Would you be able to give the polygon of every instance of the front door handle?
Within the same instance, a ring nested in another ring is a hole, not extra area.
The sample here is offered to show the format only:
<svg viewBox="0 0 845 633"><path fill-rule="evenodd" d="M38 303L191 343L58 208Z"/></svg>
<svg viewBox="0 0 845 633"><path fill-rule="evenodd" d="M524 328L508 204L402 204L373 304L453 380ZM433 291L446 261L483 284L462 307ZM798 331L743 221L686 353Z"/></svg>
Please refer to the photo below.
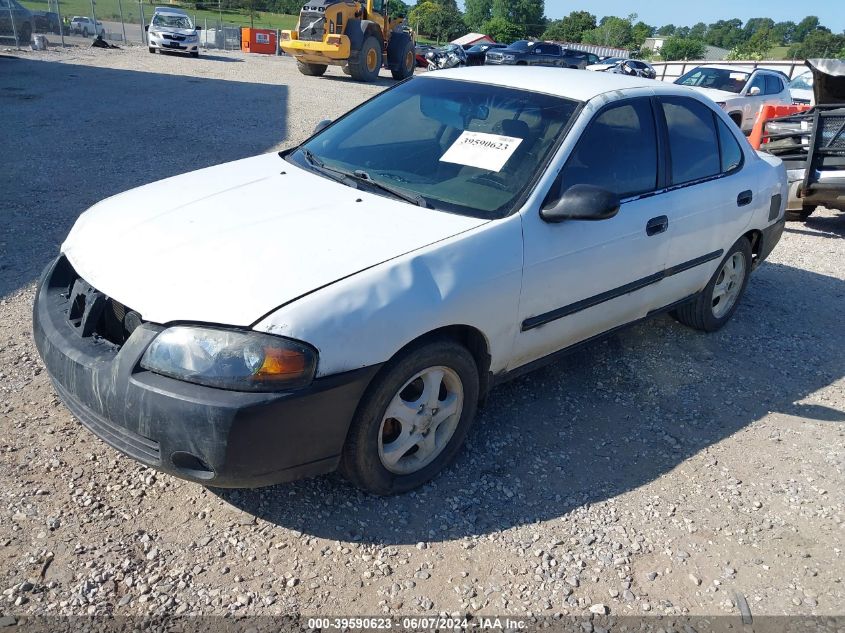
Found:
<svg viewBox="0 0 845 633"><path fill-rule="evenodd" d="M647 236L652 236L666 231L669 224L668 216L663 215L651 219L647 222L646 229Z"/></svg>
<svg viewBox="0 0 845 633"><path fill-rule="evenodd" d="M738 194L737 201L737 206L741 207L747 205L751 203L753 199L753 194L751 190L747 190Z"/></svg>

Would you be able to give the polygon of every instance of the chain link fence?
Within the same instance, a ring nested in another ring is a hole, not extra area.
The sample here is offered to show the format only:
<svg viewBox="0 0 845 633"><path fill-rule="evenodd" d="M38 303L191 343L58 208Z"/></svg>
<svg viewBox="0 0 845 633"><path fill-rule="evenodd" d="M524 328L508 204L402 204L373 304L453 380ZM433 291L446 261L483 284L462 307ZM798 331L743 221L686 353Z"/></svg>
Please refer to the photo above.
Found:
<svg viewBox="0 0 845 633"><path fill-rule="evenodd" d="M153 3L134 0L0 0L0 46L13 46L19 48L34 48L64 46L89 46L98 36L110 45L147 45L146 29L157 5L180 8L186 11L200 30L200 41L202 49L241 50L241 27L251 25L250 16L229 10L214 11L211 4L181 5L163 0ZM268 14L264 20L254 22L256 27L291 28L296 21L296 17Z"/></svg>

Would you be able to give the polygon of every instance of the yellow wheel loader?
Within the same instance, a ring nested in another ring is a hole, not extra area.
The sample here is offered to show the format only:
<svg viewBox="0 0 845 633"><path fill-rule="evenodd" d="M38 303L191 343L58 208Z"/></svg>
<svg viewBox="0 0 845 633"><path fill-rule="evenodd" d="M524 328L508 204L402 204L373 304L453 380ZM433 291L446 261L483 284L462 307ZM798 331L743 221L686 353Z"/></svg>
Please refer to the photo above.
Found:
<svg viewBox="0 0 845 633"><path fill-rule="evenodd" d="M308 0L301 10L296 30L281 31L281 49L296 58L298 68L304 75L322 76L329 65L341 66L344 72L356 80L372 82L377 78L386 58L388 67L395 79L404 79L412 75L415 67L414 42L413 32L403 26L404 19L389 19L386 0L367 0L363 2L348 0Z"/></svg>

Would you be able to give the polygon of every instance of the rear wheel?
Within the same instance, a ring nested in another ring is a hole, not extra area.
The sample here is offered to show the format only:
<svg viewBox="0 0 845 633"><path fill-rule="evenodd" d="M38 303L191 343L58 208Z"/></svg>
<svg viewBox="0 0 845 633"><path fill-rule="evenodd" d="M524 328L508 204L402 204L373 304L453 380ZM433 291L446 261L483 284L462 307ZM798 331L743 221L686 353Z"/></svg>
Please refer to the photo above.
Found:
<svg viewBox="0 0 845 633"><path fill-rule="evenodd" d="M478 370L471 354L463 346L448 340L440 340L409 350L389 363L368 390L355 416L342 454L340 468L345 477L363 490L381 495L405 492L421 485L432 479L454 459L464 441L476 412L479 392Z"/></svg>
<svg viewBox="0 0 845 633"><path fill-rule="evenodd" d="M397 35L393 35L388 47L389 61L392 67L391 71L392 77L397 80L403 80L413 75L415 67L415 63L414 48L410 37L404 37Z"/></svg>
<svg viewBox="0 0 845 633"><path fill-rule="evenodd" d="M378 38L371 35L365 38L360 50L355 57L350 59L349 64L350 74L354 80L370 82L377 80L382 64L382 48L381 43Z"/></svg>
<svg viewBox="0 0 845 633"><path fill-rule="evenodd" d="M690 327L708 332L714 332L726 324L736 310L739 301L745 290L751 269L752 261L751 245L744 236L734 244L705 288L693 301L677 309L673 314L678 321Z"/></svg>
<svg viewBox="0 0 845 633"><path fill-rule="evenodd" d="M326 71L328 65L308 63L297 61L297 69L303 74L309 76L322 76Z"/></svg>
<svg viewBox="0 0 845 633"><path fill-rule="evenodd" d="M199 56L199 52L191 52L190 55L193 58L198 58Z"/></svg>
<svg viewBox="0 0 845 633"><path fill-rule="evenodd" d="M82 33L83 37L88 37L88 31L86 26L84 29L83 27Z"/></svg>

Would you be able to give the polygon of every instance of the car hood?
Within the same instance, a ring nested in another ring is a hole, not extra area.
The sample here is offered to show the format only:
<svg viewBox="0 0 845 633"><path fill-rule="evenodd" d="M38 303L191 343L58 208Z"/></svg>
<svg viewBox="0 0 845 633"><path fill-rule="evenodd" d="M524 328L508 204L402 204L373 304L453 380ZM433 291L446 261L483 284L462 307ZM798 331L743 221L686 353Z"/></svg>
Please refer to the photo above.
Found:
<svg viewBox="0 0 845 633"><path fill-rule="evenodd" d="M732 99L740 98L741 94L711 88L689 87L708 97L716 102L725 102Z"/></svg>
<svg viewBox="0 0 845 633"><path fill-rule="evenodd" d="M80 276L106 295L140 313L144 320L160 323L192 321L249 326L274 309L322 287L393 258L484 224L486 220L432 210L345 186L292 165L273 153L188 173L127 191L96 204L78 219L61 249Z"/></svg>
<svg viewBox="0 0 845 633"><path fill-rule="evenodd" d="M163 33L183 35L187 36L196 34L195 29L178 28L165 26L151 26L150 30Z"/></svg>

